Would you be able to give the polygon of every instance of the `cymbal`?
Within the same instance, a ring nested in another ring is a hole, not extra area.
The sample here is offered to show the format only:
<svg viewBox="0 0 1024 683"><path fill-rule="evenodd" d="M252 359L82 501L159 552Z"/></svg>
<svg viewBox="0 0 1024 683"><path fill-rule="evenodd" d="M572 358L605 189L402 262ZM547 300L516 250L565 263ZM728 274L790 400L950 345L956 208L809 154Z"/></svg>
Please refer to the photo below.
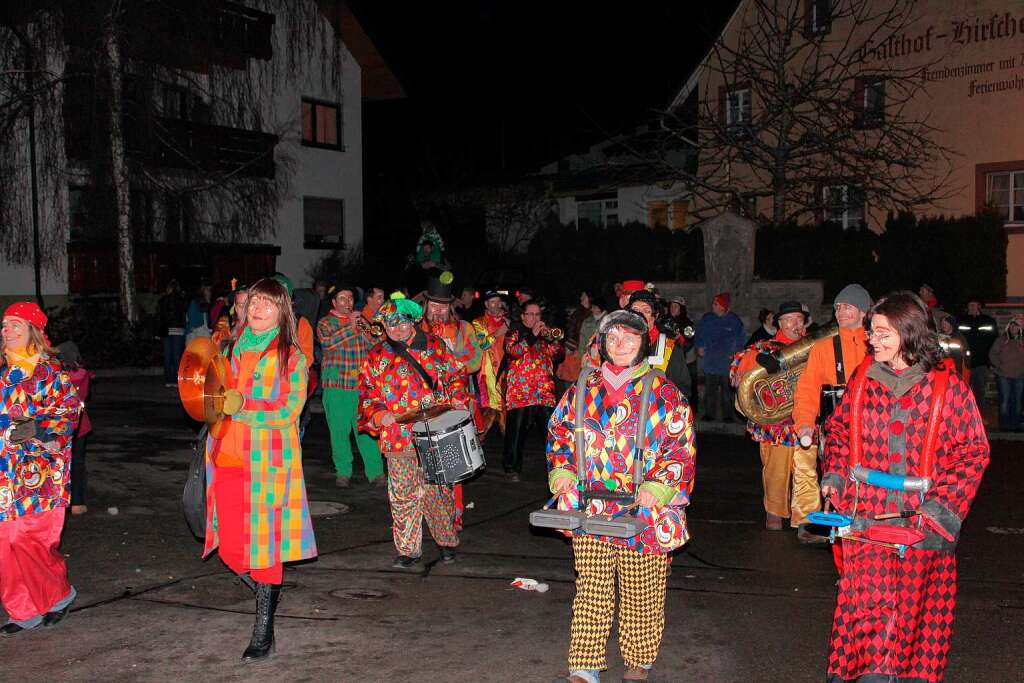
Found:
<svg viewBox="0 0 1024 683"><path fill-rule="evenodd" d="M447 412L453 408L448 404L437 404L425 409L408 411L400 415L396 416L395 422L398 424L410 424L434 418Z"/></svg>
<svg viewBox="0 0 1024 683"><path fill-rule="evenodd" d="M183 355L178 369L178 382L179 396L186 411L192 419L205 422L213 427L223 419L224 394L231 381L231 367L210 337L197 337L190 342Z"/></svg>

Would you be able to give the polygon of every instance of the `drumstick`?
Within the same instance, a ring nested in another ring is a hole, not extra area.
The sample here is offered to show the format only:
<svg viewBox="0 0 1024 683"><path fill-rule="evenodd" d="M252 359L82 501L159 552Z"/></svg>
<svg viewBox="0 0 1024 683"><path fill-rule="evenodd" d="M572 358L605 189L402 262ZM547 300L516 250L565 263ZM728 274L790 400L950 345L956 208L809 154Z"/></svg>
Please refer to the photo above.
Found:
<svg viewBox="0 0 1024 683"><path fill-rule="evenodd" d="M903 518L909 518L921 514L915 510L905 510L901 512L886 513L875 515L874 518L876 521L883 520Z"/></svg>
<svg viewBox="0 0 1024 683"><path fill-rule="evenodd" d="M624 515L632 510L637 506L636 501L634 503L624 508L610 517L610 519L616 519Z"/></svg>

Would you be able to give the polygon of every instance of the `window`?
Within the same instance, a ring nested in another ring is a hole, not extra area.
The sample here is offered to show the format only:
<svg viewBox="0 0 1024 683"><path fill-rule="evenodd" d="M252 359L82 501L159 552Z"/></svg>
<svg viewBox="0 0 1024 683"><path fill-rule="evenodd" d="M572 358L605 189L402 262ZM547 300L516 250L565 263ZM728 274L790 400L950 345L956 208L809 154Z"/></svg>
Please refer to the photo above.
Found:
<svg viewBox="0 0 1024 683"><path fill-rule="evenodd" d="M829 33L831 29L833 0L805 0L804 31L805 36L809 38L814 37L821 36Z"/></svg>
<svg viewBox="0 0 1024 683"><path fill-rule="evenodd" d="M304 246L308 249L341 249L344 245L344 200L314 197L303 197Z"/></svg>
<svg viewBox="0 0 1024 683"><path fill-rule="evenodd" d="M1007 224L1024 224L1024 172L996 172L987 174L986 179L986 202L1003 220Z"/></svg>
<svg viewBox="0 0 1024 683"><path fill-rule="evenodd" d="M619 224L618 209L618 199L589 199L583 200L577 199L577 222L580 227L585 223L592 226L601 227L615 226Z"/></svg>
<svg viewBox="0 0 1024 683"><path fill-rule="evenodd" d="M845 229L862 226L864 219L864 192L855 186L843 184L841 185L827 185L822 188L823 212L823 219L840 225Z"/></svg>
<svg viewBox="0 0 1024 683"><path fill-rule="evenodd" d="M669 205L665 202L651 202L649 205L649 223L650 227L667 227L669 224Z"/></svg>
<svg viewBox="0 0 1024 683"><path fill-rule="evenodd" d="M854 95L855 124L860 128L874 128L883 124L885 119L885 85L883 79L873 78L858 78Z"/></svg>
<svg viewBox="0 0 1024 683"><path fill-rule="evenodd" d="M687 200L676 200L671 203L671 227L673 230L684 229L686 225L689 203Z"/></svg>
<svg viewBox="0 0 1024 683"><path fill-rule="evenodd" d="M162 116L166 118L183 120L188 118L187 98L187 94L184 88L166 83L160 83L160 91L161 95L160 106L160 111Z"/></svg>
<svg viewBox="0 0 1024 683"><path fill-rule="evenodd" d="M751 122L752 114L752 108L751 89L746 86L739 86L729 89L723 87L720 91L720 119L723 124L729 127L743 126Z"/></svg>
<svg viewBox="0 0 1024 683"><path fill-rule="evenodd" d="M339 104L303 99L302 104L302 144L306 146L312 146L331 149L343 149L341 131L341 110Z"/></svg>

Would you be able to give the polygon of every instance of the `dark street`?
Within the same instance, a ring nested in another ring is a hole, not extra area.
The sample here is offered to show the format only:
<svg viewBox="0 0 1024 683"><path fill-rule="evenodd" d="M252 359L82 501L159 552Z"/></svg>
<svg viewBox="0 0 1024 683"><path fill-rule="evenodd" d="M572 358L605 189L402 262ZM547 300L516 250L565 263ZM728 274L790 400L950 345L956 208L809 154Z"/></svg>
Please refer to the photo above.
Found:
<svg viewBox="0 0 1024 683"><path fill-rule="evenodd" d="M41 660L48 662L48 679L66 681L302 681L471 680L547 682L563 674L574 577L567 544L560 537L531 531L526 517L546 499L540 434L532 433L524 482L512 485L492 470L465 486L466 526L456 564L436 565L437 549L427 541L419 574L390 569L393 555L385 493L367 486L358 469L351 489L336 489L329 465L326 425L318 414L305 441L304 465L320 555L317 561L288 569L277 628L277 654L266 664L244 666L239 660L252 626L253 599L215 556L204 563L178 508L190 452L192 430L181 414L176 391L148 378L97 380L89 409L96 428L89 446L89 513L68 519L63 546L79 596L70 616L58 626L0 640L5 681L36 677ZM799 545L794 534L764 531L756 446L743 437L705 434L699 437L697 479L689 514L693 540L676 556L669 582L667 626L653 681L823 681L836 575L827 550ZM1023 441L994 441L991 462L959 549L960 593L951 661L946 675L949 681L1018 681L1024 679L1024 647L1015 636L1024 626L1024 512L1019 508L1018 482L1024 479ZM551 585L547 593L525 592L508 586L515 577L531 577ZM609 681L622 669L615 642L611 643ZM500 454L500 440L493 435L487 445L492 464Z"/></svg>

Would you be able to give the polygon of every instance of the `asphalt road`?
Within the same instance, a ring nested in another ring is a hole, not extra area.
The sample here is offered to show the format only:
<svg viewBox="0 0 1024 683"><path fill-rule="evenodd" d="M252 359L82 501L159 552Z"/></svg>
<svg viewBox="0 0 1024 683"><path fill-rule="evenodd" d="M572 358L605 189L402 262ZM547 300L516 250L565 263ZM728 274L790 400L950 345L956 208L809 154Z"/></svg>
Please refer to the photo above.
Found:
<svg viewBox="0 0 1024 683"><path fill-rule="evenodd" d="M56 627L0 640L0 680L93 681L479 681L547 683L564 672L574 575L567 543L558 536L531 530L526 517L546 499L540 434L531 437L524 482L512 485L496 473L501 441L493 436L487 445L492 470L465 486L466 524L456 564L436 564L437 550L428 540L419 572L405 573L389 568L394 555L385 492L367 487L358 473L352 489L336 489L330 472L326 426L318 415L306 439L304 461L320 555L317 561L287 569L285 593L277 617L277 655L262 665L242 665L239 660L251 630L254 600L215 557L204 561L177 508L190 454L192 431L177 405L176 393L152 378L98 380L89 409L96 429L89 446L90 513L68 519L63 547L79 597L69 618ZM703 433L698 440L698 476L689 515L693 540L675 559L669 583L666 632L652 681L823 681L836 575L826 549L798 545L794 534L764 531L757 449L747 438ZM1024 648L1018 636L1024 625L1024 511L1019 504L1019 482L1024 481L1024 442L994 441L992 463L964 531L959 553L960 591L949 681L1024 681ZM551 585L547 593L523 592L508 585L516 577L536 578ZM607 680L617 680L622 667L613 635Z"/></svg>

